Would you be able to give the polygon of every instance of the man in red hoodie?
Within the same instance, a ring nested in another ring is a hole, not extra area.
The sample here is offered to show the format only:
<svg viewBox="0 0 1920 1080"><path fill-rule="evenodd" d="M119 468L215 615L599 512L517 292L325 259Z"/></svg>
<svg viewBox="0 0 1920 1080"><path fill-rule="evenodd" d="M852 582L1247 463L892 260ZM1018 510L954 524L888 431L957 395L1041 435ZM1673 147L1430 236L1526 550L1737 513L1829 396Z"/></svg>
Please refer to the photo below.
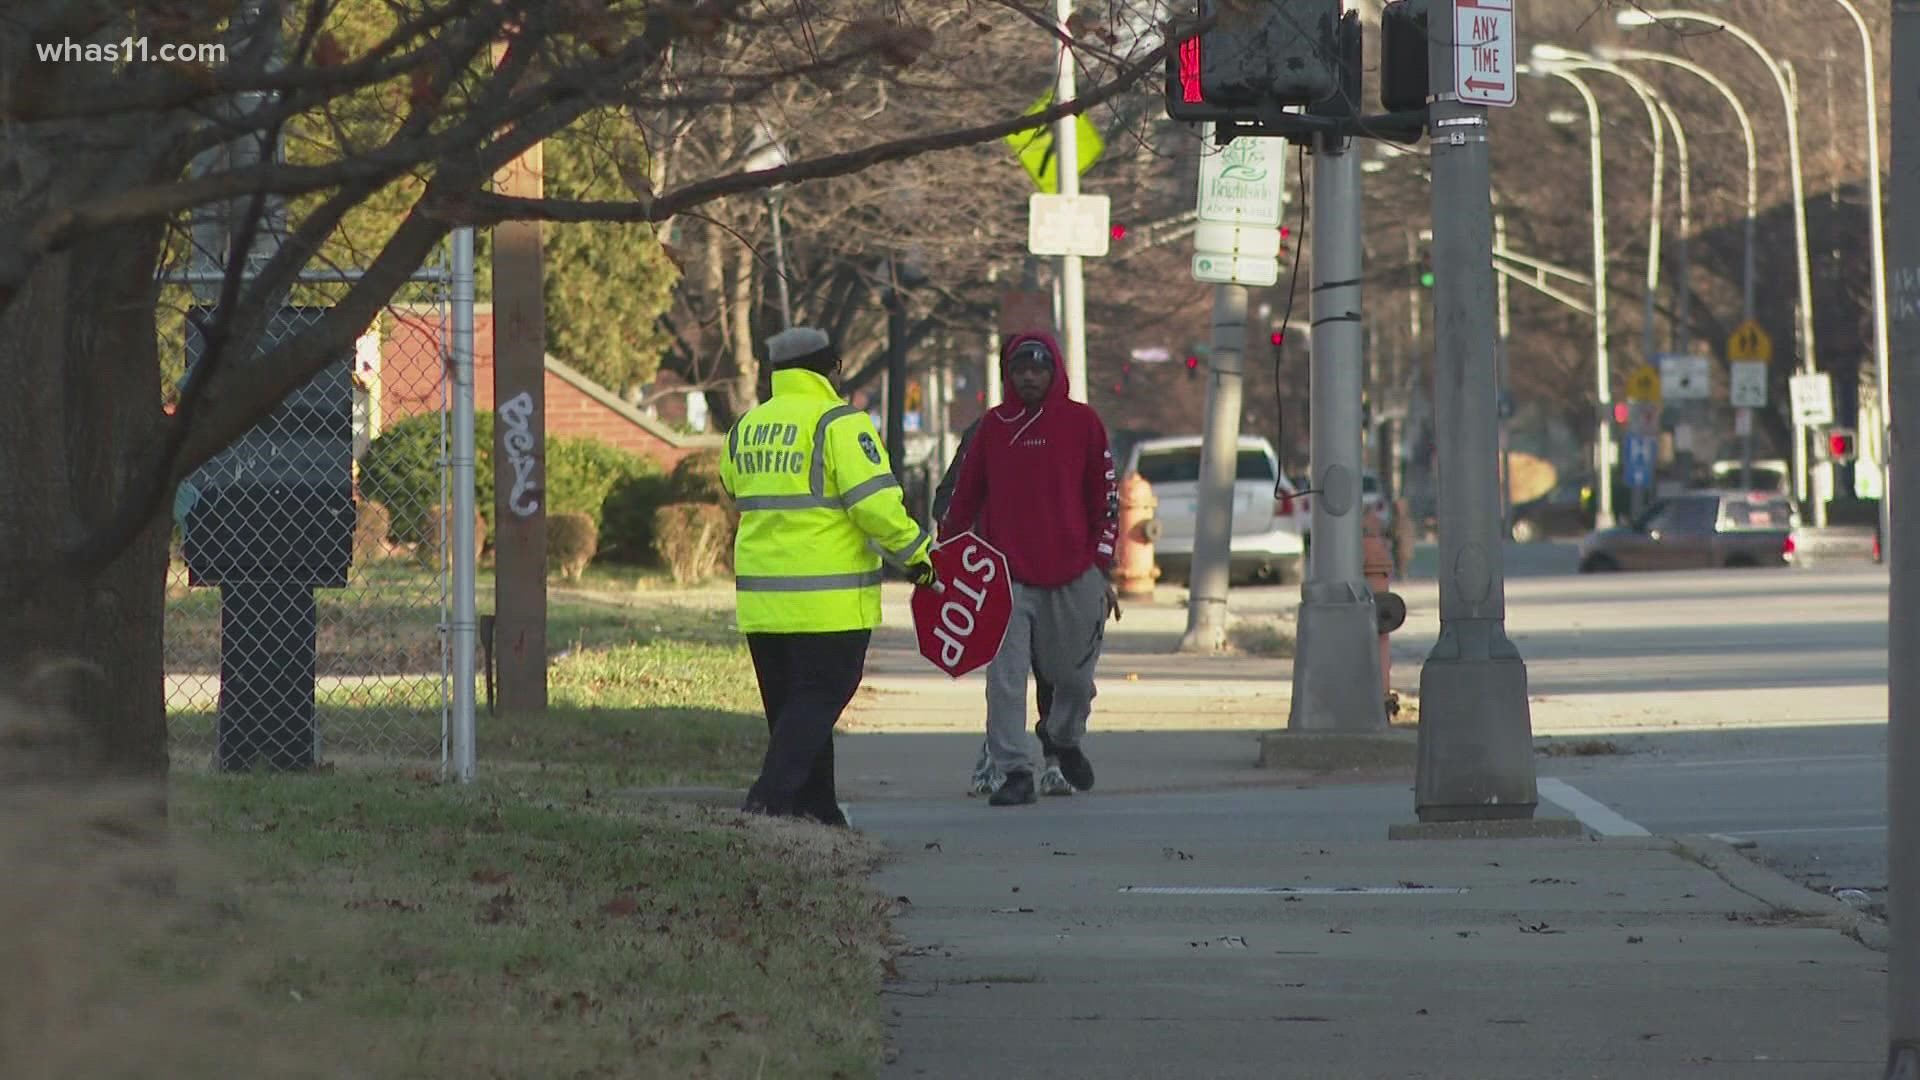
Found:
<svg viewBox="0 0 1920 1080"><path fill-rule="evenodd" d="M1034 669L1054 688L1049 710L1036 731L1049 766L1056 764L1076 790L1092 789L1094 773L1081 747L1096 690L1094 678L1108 616L1118 614L1117 596L1110 580L1118 529L1116 473L1104 425L1091 406L1071 400L1059 345L1048 334L1011 335L1001 355L1006 402L984 416L964 461L939 532L952 537L982 522L985 539L1007 555L1013 580L1014 609L1003 644L988 670L987 733L992 761L1006 779L988 801L996 807L1036 802L1034 766L1025 737L1026 685Z"/></svg>

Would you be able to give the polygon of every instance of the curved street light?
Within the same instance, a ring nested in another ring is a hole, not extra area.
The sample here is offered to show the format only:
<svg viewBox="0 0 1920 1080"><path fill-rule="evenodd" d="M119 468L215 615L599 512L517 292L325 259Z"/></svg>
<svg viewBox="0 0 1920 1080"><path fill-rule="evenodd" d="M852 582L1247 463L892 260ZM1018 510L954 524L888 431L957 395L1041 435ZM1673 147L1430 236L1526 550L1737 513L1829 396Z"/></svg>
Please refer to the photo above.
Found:
<svg viewBox="0 0 1920 1080"><path fill-rule="evenodd" d="M1678 56L1646 50L1601 46L1595 50L1600 58L1616 62L1643 61L1672 65L1700 77L1720 93L1733 110L1739 123L1745 145L1747 169L1747 182L1743 245L1743 319L1752 319L1755 306L1755 238L1757 218L1757 143L1749 114L1730 86L1718 76L1692 61Z"/></svg>
<svg viewBox="0 0 1920 1080"><path fill-rule="evenodd" d="M1798 325L1802 346L1802 369L1809 374L1816 371L1809 250L1797 112L1797 98L1779 61L1751 34L1721 17L1680 9L1647 10L1635 8L1616 13L1616 23L1623 28L1647 27L1665 21L1692 21L1708 25L1742 42L1764 62L1781 95L1786 115L1798 263L1799 306ZM1804 503L1810 494L1806 428L1796 423L1794 446L1796 494ZM1827 517L1825 500L1814 499L1815 525L1825 526Z"/></svg>
<svg viewBox="0 0 1920 1080"><path fill-rule="evenodd" d="M1663 207L1664 127L1663 116L1672 116L1664 101L1646 81L1626 70L1576 51L1549 44L1538 44L1531 51L1532 67L1544 71L1567 70L1603 72L1621 78L1640 100L1649 120L1653 150L1643 334L1644 362L1653 364L1657 349L1655 327L1656 299L1659 284ZM1684 135L1677 123L1672 123L1683 177L1687 168Z"/></svg>
<svg viewBox="0 0 1920 1080"><path fill-rule="evenodd" d="M1612 498L1612 412L1611 377L1608 350L1607 281L1601 116L1598 101L1589 85L1577 75L1557 67L1538 69L1523 64L1518 70L1523 74L1563 79L1579 93L1586 107L1589 137L1595 372L1598 399L1596 449L1596 484L1598 495L1596 527L1611 528L1615 522Z"/></svg>

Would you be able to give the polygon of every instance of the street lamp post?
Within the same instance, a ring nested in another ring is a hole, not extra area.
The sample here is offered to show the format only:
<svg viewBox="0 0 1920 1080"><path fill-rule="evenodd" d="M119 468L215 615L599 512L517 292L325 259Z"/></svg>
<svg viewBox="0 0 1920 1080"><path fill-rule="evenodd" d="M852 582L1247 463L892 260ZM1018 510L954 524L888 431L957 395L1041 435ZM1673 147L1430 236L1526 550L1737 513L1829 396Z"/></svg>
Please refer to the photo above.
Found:
<svg viewBox="0 0 1920 1080"><path fill-rule="evenodd" d="M1844 8L1858 31L1862 47L1862 74L1865 97L1865 123L1868 160L1867 175L1876 384L1880 410L1880 440L1881 494L1879 514L1883 563L1891 546L1891 485L1890 452L1891 408L1889 374L1889 327L1886 301L1887 289L1885 263L1886 237L1882 203L1876 71L1873 40L1863 16L1851 0L1834 0Z"/></svg>
<svg viewBox="0 0 1920 1080"><path fill-rule="evenodd" d="M1607 280L1601 118L1597 99L1584 79L1568 71L1552 68L1536 71L1528 68L1524 73L1555 77L1567 82L1579 93L1586 107L1589 135L1595 370L1598 401L1596 447L1596 477L1598 492L1596 526L1609 529L1615 522L1612 497L1612 418L1611 377L1608 351Z"/></svg>
<svg viewBox="0 0 1920 1080"><path fill-rule="evenodd" d="M1764 62L1780 93L1786 116L1798 264L1799 306L1799 331L1802 344L1802 370L1812 374L1816 369L1809 249L1797 113L1797 100L1779 61L1748 32L1722 18L1698 12L1675 9L1645 10L1636 8L1617 12L1616 23L1625 28L1644 27L1664 21L1693 21L1706 24L1742 42ZM1806 429L1797 423L1793 450L1797 493L1804 502L1810 494ZM1828 521L1825 500L1813 499L1815 524L1823 527Z"/></svg>
<svg viewBox="0 0 1920 1080"><path fill-rule="evenodd" d="M1601 58L1612 61L1643 61L1667 64L1689 72L1701 78L1720 93L1734 111L1742 133L1746 155L1747 179L1743 244L1743 318L1752 319L1755 307L1755 237L1757 225L1757 142L1749 114L1738 97L1724 80L1691 60L1658 52L1602 46L1595 51Z"/></svg>

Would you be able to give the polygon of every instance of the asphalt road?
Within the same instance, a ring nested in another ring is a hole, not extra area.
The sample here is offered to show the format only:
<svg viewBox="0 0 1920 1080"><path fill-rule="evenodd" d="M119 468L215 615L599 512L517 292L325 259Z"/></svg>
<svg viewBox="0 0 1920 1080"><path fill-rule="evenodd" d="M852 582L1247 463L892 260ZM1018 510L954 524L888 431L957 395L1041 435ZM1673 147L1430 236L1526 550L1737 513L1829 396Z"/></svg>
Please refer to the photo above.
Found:
<svg viewBox="0 0 1920 1080"><path fill-rule="evenodd" d="M1751 852L1796 879L1821 889L1859 888L1877 900L1885 884L1886 573L1878 567L1589 575L1568 574L1572 553L1563 545L1509 546L1508 629L1527 662L1535 732L1568 735L1567 748L1602 749L1609 743L1621 753L1541 758L1542 796L1618 831L1724 834L1754 844ZM1418 665L1437 630L1437 596L1429 568L1416 561L1414 580L1399 585L1417 614L1395 642L1395 684L1417 687Z"/></svg>

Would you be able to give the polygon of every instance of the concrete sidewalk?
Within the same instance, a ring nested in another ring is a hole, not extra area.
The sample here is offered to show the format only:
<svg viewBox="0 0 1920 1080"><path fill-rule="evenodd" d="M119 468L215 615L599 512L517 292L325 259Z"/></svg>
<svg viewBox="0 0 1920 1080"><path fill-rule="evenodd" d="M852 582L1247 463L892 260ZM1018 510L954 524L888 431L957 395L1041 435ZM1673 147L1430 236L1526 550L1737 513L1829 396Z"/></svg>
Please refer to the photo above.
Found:
<svg viewBox="0 0 1920 1080"><path fill-rule="evenodd" d="M1165 631L1128 615L1141 638L1115 633L1088 748L1100 777L1095 792L996 809L962 791L980 739L981 687L932 676L897 636L875 642L876 692L860 699L836 744L842 791L858 826L893 852L874 883L895 901L906 950L883 994L890 1013L891 1078L1295 1078L1299 1080L1773 1077L1811 1080L1872 1075L1883 1051L1883 957L1842 934L1844 908L1705 842L1653 838L1570 841L1387 841L1388 826L1413 821L1410 773L1294 775L1255 768L1259 731L1285 726L1286 684L1246 676L1274 661L1204 660L1174 662L1135 682L1113 674L1158 661L1144 636ZM1543 800L1540 816L1571 816Z"/></svg>

